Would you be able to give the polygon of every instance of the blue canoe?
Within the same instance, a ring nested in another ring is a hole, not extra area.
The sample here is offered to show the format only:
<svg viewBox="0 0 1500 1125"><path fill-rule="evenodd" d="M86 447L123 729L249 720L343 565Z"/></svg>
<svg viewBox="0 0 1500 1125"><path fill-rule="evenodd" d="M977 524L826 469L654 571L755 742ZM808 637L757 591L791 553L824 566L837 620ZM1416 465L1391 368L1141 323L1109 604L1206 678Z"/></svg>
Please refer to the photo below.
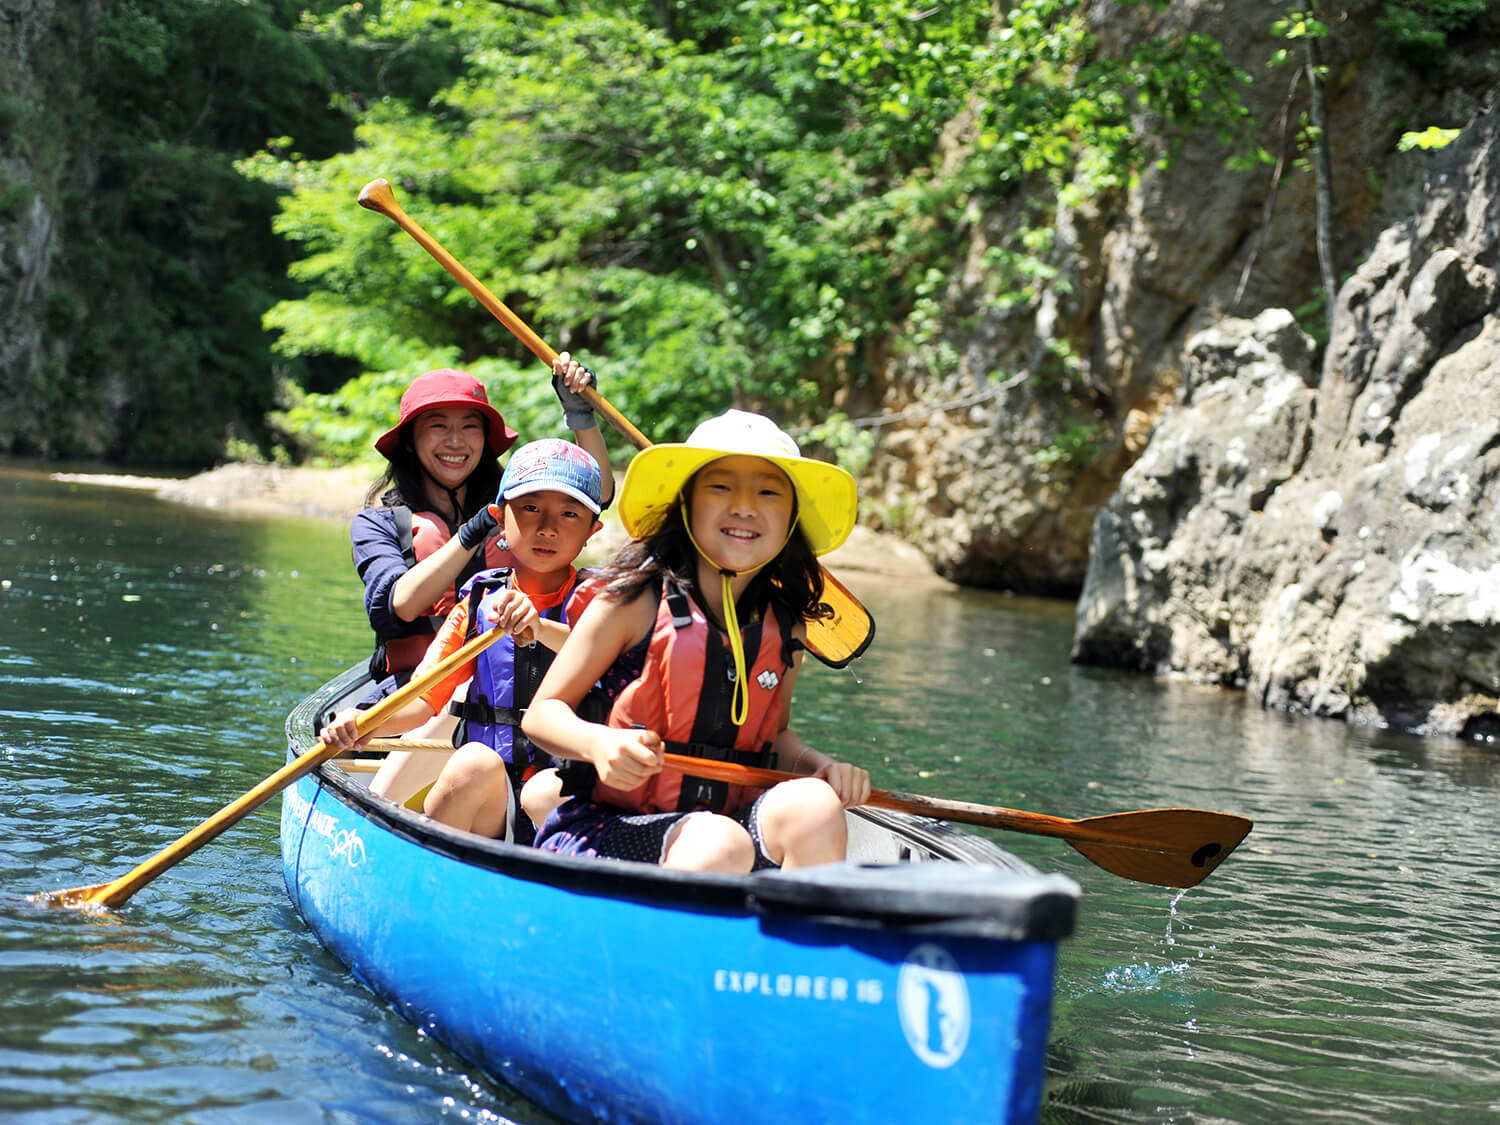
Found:
<svg viewBox="0 0 1500 1125"><path fill-rule="evenodd" d="M987 841L935 821L867 808L850 813L851 861L795 873L766 872L744 877L667 872L651 865L557 856L448 829L367 791L368 778L334 763L303 778L284 793L281 832L286 887L298 911L326 947L402 1015L486 1073L562 1117L581 1122L775 1123L802 1121L1028 1122L1039 1116L1057 943L1073 930L1079 888L1063 875L1042 875ZM290 755L314 745L317 717L357 699L367 686L362 669L351 669L302 702L287 718Z"/></svg>

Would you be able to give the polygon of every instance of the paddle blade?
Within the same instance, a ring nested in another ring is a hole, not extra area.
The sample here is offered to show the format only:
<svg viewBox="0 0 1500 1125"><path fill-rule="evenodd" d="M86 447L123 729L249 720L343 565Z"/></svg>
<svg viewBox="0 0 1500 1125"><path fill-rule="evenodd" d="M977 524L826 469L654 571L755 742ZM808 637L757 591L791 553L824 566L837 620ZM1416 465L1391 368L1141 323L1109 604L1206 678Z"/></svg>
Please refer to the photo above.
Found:
<svg viewBox="0 0 1500 1125"><path fill-rule="evenodd" d="M1160 809L1104 815L1075 821L1074 825L1118 837L1118 842L1064 837L1075 849L1099 867L1118 876L1155 885L1185 888L1199 884L1242 842L1254 825L1250 819L1233 814L1193 809Z"/></svg>
<svg viewBox="0 0 1500 1125"><path fill-rule="evenodd" d="M339 747L319 740L314 746L286 764L167 847L110 883L34 895L31 900L41 905L90 909L119 907L145 885L238 822L288 786L341 752ZM355 723L357 733L368 736L415 698L477 657L479 653L507 634L501 629L490 629L410 679L407 684L359 714Z"/></svg>
<svg viewBox="0 0 1500 1125"><path fill-rule="evenodd" d="M824 593L820 608L820 616L807 622L806 646L809 652L823 663L833 668L843 668L865 651L875 636L875 623L872 616L851 592L825 568L823 572Z"/></svg>
<svg viewBox="0 0 1500 1125"><path fill-rule="evenodd" d="M34 905L51 908L103 909L110 905L104 899L112 884L98 884L70 889L38 893L27 896L27 901Z"/></svg>

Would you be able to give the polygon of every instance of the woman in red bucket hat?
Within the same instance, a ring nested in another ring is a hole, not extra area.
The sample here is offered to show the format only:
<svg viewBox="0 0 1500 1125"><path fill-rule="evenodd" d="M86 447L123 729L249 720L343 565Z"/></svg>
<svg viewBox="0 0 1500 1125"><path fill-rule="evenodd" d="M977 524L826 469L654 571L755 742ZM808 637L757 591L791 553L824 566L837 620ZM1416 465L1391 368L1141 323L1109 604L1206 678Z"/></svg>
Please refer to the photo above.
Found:
<svg viewBox="0 0 1500 1125"><path fill-rule="evenodd" d="M436 369L416 377L402 395L397 423L377 439L374 446L390 464L367 496L365 509L354 517L350 530L353 559L364 586L364 602L377 642L370 666L381 696L406 682L454 600L458 589L478 570L511 564L490 509L502 474L499 458L518 438L489 400L483 384L470 373L454 369ZM554 363L554 384L576 443L592 454L603 470L603 494L606 504L614 493L607 452L591 407L579 392L595 378L587 368L563 352Z"/></svg>

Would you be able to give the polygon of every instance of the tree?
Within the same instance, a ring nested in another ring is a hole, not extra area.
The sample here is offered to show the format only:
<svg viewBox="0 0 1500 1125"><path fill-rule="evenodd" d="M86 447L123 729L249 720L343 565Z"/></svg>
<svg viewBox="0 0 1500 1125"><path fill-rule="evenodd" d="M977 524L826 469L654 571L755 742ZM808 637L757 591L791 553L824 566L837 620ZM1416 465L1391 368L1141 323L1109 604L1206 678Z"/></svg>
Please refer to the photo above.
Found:
<svg viewBox="0 0 1500 1125"><path fill-rule="evenodd" d="M548 17L532 6L407 3L390 12L368 4L357 27L346 9L342 26L360 42L378 43L444 19L462 55L462 74L426 107L382 103L363 116L356 153L316 162L261 157L259 173L291 189L276 228L305 249L294 273L310 294L278 305L267 317L285 355L347 355L372 373L454 361L484 367L509 410L544 409L529 358L397 230L352 208L360 182L377 174L391 179L410 212L555 347L583 351L604 369L608 395L651 433L676 435L727 403L772 404L783 414L819 415L835 388L861 383L882 366L933 276L954 268L954 219L969 203L1081 180L1092 191L1125 184L1149 151L1136 126L1144 114L1166 135L1207 120L1231 132L1246 125L1235 95L1240 78L1205 37L1153 43L1124 63L1092 59L1083 0L1025 0L999 20L987 0L932 6L889 0L840 0L819 4L721 0L668 8L597 2ZM340 410L340 427L362 408L349 396L310 405ZM1020 274L1040 243L1021 231L1014 250Z"/></svg>

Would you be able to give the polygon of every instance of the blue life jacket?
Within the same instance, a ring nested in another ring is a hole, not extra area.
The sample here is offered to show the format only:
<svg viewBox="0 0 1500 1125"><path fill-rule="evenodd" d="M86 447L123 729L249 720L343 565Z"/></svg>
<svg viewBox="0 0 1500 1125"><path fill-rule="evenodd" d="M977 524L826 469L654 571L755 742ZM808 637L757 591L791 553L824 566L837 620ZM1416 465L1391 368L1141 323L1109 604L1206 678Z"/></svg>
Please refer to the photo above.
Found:
<svg viewBox="0 0 1500 1125"><path fill-rule="evenodd" d="M505 760L513 787L518 791L528 776L553 764L551 757L528 741L520 732L520 722L556 653L542 644L519 645L508 635L479 654L466 700L451 702L449 712L462 719L456 742L479 742L495 750ZM467 641L492 629L487 612L496 597L512 587L512 571L506 567L478 572L459 594L468 601ZM541 613L543 619L566 621L566 605L582 575L578 576L562 601Z"/></svg>

